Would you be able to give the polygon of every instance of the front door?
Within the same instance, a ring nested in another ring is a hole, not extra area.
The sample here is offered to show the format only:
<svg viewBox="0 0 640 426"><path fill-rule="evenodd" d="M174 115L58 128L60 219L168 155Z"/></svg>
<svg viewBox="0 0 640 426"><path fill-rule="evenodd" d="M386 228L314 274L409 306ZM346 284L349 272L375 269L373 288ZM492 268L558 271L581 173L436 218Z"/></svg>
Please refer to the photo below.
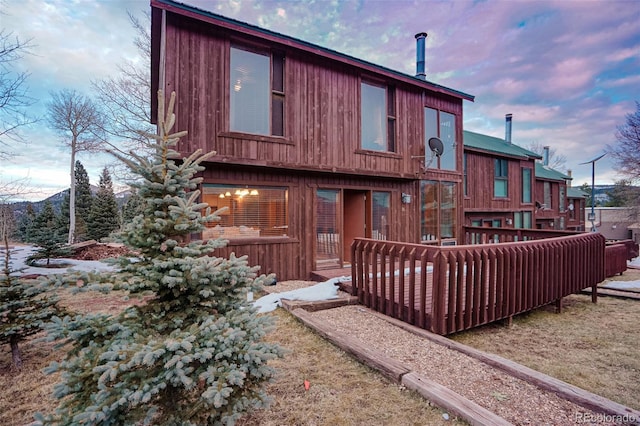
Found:
<svg viewBox="0 0 640 426"><path fill-rule="evenodd" d="M370 216L370 209L367 198L369 191L355 190L344 190L343 221L344 230L343 259L345 263L351 263L351 245L354 239L358 237L369 237L369 228L368 219Z"/></svg>

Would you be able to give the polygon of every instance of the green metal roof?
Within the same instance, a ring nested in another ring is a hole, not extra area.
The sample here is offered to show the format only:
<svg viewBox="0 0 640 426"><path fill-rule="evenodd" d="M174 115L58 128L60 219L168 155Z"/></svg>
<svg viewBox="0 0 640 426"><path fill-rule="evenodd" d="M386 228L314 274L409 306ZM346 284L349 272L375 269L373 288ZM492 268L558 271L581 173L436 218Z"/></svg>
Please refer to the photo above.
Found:
<svg viewBox="0 0 640 426"><path fill-rule="evenodd" d="M567 197L572 198L585 198L589 195L588 194L580 189L581 188L568 187L567 190Z"/></svg>
<svg viewBox="0 0 640 426"><path fill-rule="evenodd" d="M524 159L542 159L541 155L499 138L481 134L465 130L463 133L465 149L467 147L511 157L514 157Z"/></svg>
<svg viewBox="0 0 640 426"><path fill-rule="evenodd" d="M540 178L550 180L558 180L563 181L572 179L571 177L565 174L536 162L535 167L535 172L536 178Z"/></svg>

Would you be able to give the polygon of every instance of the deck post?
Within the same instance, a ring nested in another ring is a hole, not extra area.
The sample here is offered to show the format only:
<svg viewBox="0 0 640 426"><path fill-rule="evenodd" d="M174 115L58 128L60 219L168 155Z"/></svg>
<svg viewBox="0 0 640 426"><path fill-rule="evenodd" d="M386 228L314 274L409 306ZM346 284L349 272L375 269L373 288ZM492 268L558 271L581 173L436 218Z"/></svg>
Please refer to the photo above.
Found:
<svg viewBox="0 0 640 426"><path fill-rule="evenodd" d="M562 298L557 298L559 299L556 299L555 307L555 311L557 314L561 314L562 312Z"/></svg>
<svg viewBox="0 0 640 426"><path fill-rule="evenodd" d="M592 287L591 291L591 295L592 303L597 303L597 291L598 285L596 284L595 283Z"/></svg>

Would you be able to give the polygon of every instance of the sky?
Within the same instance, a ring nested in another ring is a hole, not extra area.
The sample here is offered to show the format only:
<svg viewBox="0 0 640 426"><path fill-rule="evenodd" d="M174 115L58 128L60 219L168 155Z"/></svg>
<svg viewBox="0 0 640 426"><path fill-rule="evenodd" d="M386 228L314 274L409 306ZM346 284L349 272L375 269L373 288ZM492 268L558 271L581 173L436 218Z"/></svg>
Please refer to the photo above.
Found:
<svg viewBox="0 0 640 426"><path fill-rule="evenodd" d="M614 145L616 127L625 123L625 115L635 112L635 102L640 100L640 0L483 1L387 0L369 1L314 0L294 1L270 0L184 0L190 5L265 28L412 75L416 72L416 33L427 32L426 51L426 80L476 96L474 102L464 101L464 129L503 138L505 134L505 113L513 114L513 142L521 146L544 145L567 157L566 168L572 171L574 187L591 182L591 166L583 164L603 153L607 145ZM44 116L51 93L67 88L92 96L91 81L118 75L117 66L127 61L141 61L133 41L135 34L126 12L143 19L150 6L148 0L0 0L0 27L23 40L31 39L33 46L16 66L15 70L29 72L29 95L37 101L28 111L35 116ZM22 198L37 201L69 187L70 154L59 137L42 121L21 130L29 145L16 146L17 157L0 163L0 183L25 178L27 190ZM97 185L101 169L112 160L108 156L80 154L79 159L88 171L91 183ZM596 184L610 184L625 177L617 174L611 157L607 156L596 163Z"/></svg>

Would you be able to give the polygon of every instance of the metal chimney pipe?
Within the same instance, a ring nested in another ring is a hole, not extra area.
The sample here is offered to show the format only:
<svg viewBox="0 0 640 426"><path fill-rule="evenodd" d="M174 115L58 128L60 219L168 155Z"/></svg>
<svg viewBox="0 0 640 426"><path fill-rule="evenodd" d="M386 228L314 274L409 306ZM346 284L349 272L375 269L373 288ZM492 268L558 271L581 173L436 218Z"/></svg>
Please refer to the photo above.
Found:
<svg viewBox="0 0 640 426"><path fill-rule="evenodd" d="M507 143L511 143L512 139L512 114L510 113L505 115L505 140Z"/></svg>
<svg viewBox="0 0 640 426"><path fill-rule="evenodd" d="M543 165L545 166L549 166L549 153L550 147L548 146L544 146L543 149Z"/></svg>
<svg viewBox="0 0 640 426"><path fill-rule="evenodd" d="M426 81L425 64L425 41L428 33L423 32L415 35L417 41L416 46L416 77Z"/></svg>

